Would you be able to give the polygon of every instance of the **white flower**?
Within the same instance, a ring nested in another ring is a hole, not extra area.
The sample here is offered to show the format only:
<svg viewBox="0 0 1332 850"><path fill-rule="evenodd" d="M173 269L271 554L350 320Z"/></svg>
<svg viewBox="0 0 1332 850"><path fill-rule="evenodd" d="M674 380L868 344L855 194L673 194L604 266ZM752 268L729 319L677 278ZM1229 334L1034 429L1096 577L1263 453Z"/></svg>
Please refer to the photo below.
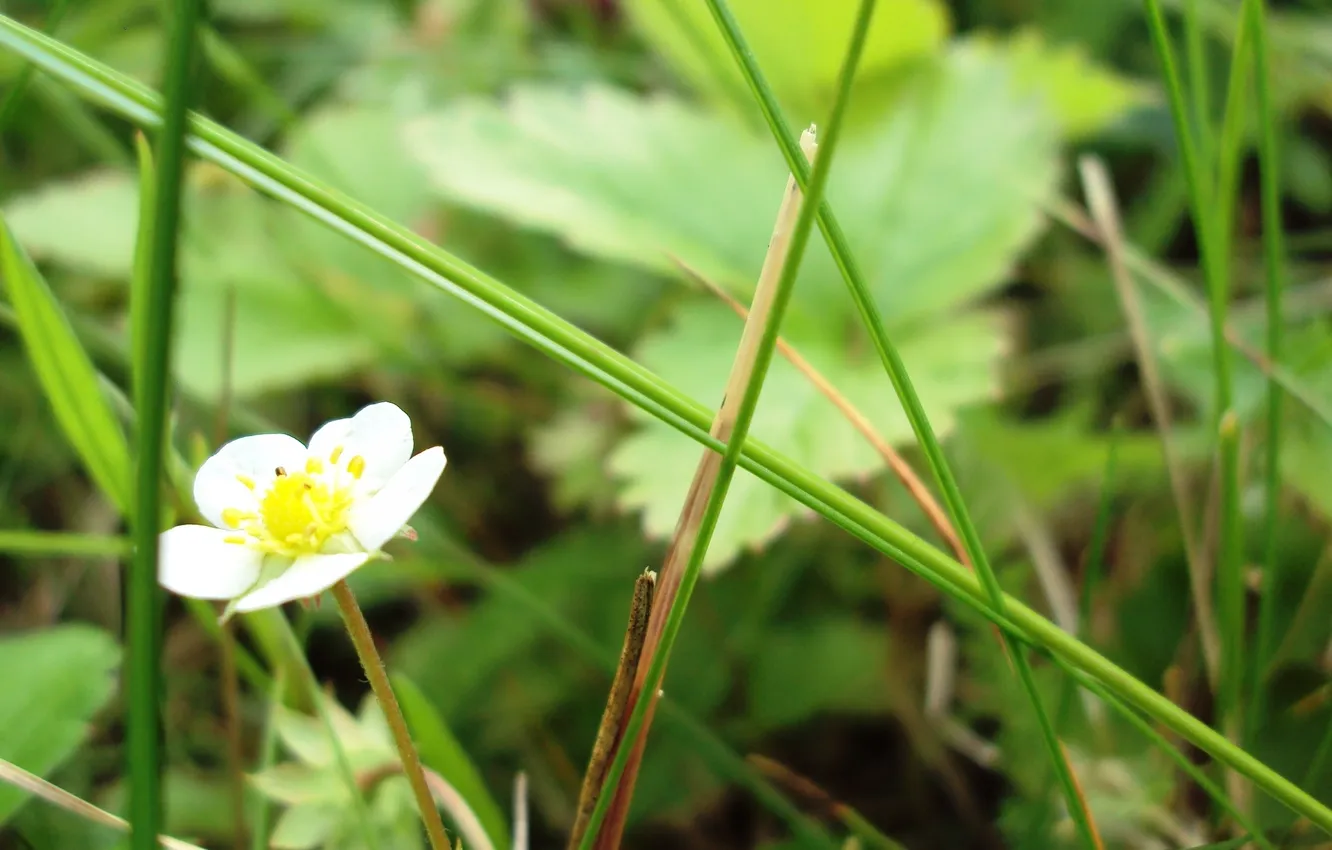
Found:
<svg viewBox="0 0 1332 850"><path fill-rule="evenodd" d="M225 445L199 468L193 492L200 513L215 527L183 524L161 534L158 574L160 584L185 597L233 601L227 611L252 611L318 595L378 554L382 545L401 531L431 493L447 462L441 447L430 448L412 458L413 439L409 417L390 402L367 406L351 418L331 421L315 432L308 447L286 434L268 434L240 438Z"/></svg>

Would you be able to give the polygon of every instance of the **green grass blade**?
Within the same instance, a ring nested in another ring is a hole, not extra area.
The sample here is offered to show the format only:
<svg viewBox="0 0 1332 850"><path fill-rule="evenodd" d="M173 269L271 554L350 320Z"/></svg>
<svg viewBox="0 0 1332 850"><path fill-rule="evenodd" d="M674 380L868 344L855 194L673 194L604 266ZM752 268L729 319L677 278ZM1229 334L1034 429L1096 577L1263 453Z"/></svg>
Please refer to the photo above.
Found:
<svg viewBox="0 0 1332 850"><path fill-rule="evenodd" d="M1198 7L1201 0L1185 0L1184 11L1185 36L1188 67L1188 91L1190 96L1193 124L1198 133L1200 153L1204 161L1210 161L1213 148L1211 135L1210 76L1206 50L1205 35Z"/></svg>
<svg viewBox="0 0 1332 850"><path fill-rule="evenodd" d="M122 537L89 534L19 530L0 530L0 552L8 556L35 557L86 557L91 558L123 556L129 552L128 540Z"/></svg>
<svg viewBox="0 0 1332 850"><path fill-rule="evenodd" d="M135 550L127 582L128 701L127 746L132 850L154 850L163 814L160 699L162 688L160 645L162 593L157 581L157 556L167 424L168 386L177 268L177 249L189 103L193 89L194 44L203 0L176 0L171 17L165 68L165 106L158 141L159 161L155 180L153 230L150 244L148 282L138 294L144 299L142 336L135 394L137 421L136 482L132 527Z"/></svg>
<svg viewBox="0 0 1332 850"><path fill-rule="evenodd" d="M207 119L194 118L192 143L197 153L274 198L301 211L484 314L518 338L664 422L701 445L723 453L726 446L708 435L712 412L638 364L453 255L430 244L401 225L384 218ZM742 467L1019 638L1095 678L1130 705L1254 781L1256 785L1326 831L1332 832L1332 810L1116 665L1017 600L1006 597L1007 617L991 608L977 578L956 561L852 495L753 439L743 448ZM0 15L0 46L35 62L46 72L144 128L157 126L160 102L153 92L77 52Z"/></svg>
<svg viewBox="0 0 1332 850"><path fill-rule="evenodd" d="M18 107L31 82L36 69L33 64L27 63L19 72L11 83L0 105L0 134L4 133L18 111ZM57 0L46 20L43 31L49 34L54 34L69 7L69 0Z"/></svg>
<svg viewBox="0 0 1332 850"><path fill-rule="evenodd" d="M640 693L655 695L661 687L671 648L679 633L693 591L739 460L772 358L782 322L826 187L850 94L875 7L875 0L861 0L840 75L837 93L815 160L813 170L789 243L772 304L770 316L762 330L752 372L745 387L732 432L695 538L677 594L667 614L660 644L653 656ZM634 775L624 773L641 734L646 734L650 706L656 699L639 697L626 723L615 756L606 774L603 793L598 800L581 843L582 850L589 850L597 841L604 815L623 789L625 796L632 793Z"/></svg>
<svg viewBox="0 0 1332 850"><path fill-rule="evenodd" d="M1281 207L1281 169L1265 20L1266 15L1263 0L1252 0L1246 3L1253 46L1259 133L1259 162L1267 324L1266 353L1271 362L1279 362L1282 353L1283 311L1283 292L1286 282L1284 234ZM1267 388L1265 466L1264 577L1258 620L1246 741L1251 739L1266 717L1266 695L1261 675L1276 645L1276 600L1282 588L1278 533L1281 486L1281 444L1284 392L1278 382L1269 378Z"/></svg>
<svg viewBox="0 0 1332 850"><path fill-rule="evenodd" d="M1166 85L1189 191L1193 221L1209 295L1215 389L1213 415L1219 443L1221 495L1220 536L1216 574L1218 620L1221 632L1220 713L1230 723L1238 717L1243 678L1244 597L1240 527L1238 433L1231 408L1233 389L1230 349L1224 332L1230 292L1226 259L1229 239L1218 229L1225 217L1217 214L1208 177L1208 164L1200 158L1197 141L1189 126L1185 97L1174 62L1173 52L1159 0L1145 0L1148 20Z"/></svg>
<svg viewBox="0 0 1332 850"><path fill-rule="evenodd" d="M415 683L403 674L392 674L394 689L425 764L446 779L456 790L481 823L494 846L498 848L510 847L510 839L503 811L485 784L478 769L440 715Z"/></svg>
<svg viewBox="0 0 1332 850"><path fill-rule="evenodd" d="M818 214L823 233L887 374L892 383L953 520L992 604L1001 614L1004 609L1004 595L944 454L898 351L889 340L878 309L828 204L821 200ZM800 175L807 170L793 135L784 121L776 95L767 84L725 0L708 0L709 8L786 158L793 174ZM1005 638L1005 648L1035 714L1071 814L1084 844L1095 849L1101 845L1048 713L1036 689L1034 678L1023 650Z"/></svg>
<svg viewBox="0 0 1332 850"><path fill-rule="evenodd" d="M91 359L80 344L58 300L2 219L0 219L0 272L12 305L23 345L59 426L98 487L123 514L130 508L130 458L127 440L101 387Z"/></svg>
<svg viewBox="0 0 1332 850"><path fill-rule="evenodd" d="M278 750L277 716L282 706L282 696L285 689L283 675L280 671L268 688L269 698L265 715L265 724L261 739L259 759L256 771L261 773L271 768L276 762ZM250 850L268 850L271 813L271 805L265 796L252 789L250 796L251 805Z"/></svg>

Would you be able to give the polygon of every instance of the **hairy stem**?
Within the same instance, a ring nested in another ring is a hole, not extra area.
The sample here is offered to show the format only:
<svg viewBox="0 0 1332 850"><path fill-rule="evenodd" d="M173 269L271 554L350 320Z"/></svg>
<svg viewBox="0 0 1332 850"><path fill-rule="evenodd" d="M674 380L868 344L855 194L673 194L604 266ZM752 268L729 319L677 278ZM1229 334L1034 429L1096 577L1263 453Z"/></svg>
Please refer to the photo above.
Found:
<svg viewBox="0 0 1332 850"><path fill-rule="evenodd" d="M389 726L402 761L402 768L410 784L429 838L432 850L451 850L444 826L438 812L415 745L411 738L405 719L389 681L385 666L375 646L373 636L352 591L344 579L333 586L332 591L367 678Z"/></svg>

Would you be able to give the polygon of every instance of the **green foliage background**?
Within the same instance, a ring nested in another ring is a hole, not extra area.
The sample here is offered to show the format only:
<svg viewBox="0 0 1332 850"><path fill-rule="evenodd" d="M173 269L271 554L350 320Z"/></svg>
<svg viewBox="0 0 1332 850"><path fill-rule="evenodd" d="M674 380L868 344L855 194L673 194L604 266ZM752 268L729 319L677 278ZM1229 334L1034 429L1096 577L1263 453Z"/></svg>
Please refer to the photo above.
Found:
<svg viewBox="0 0 1332 850"><path fill-rule="evenodd" d="M1210 711L1193 642L1181 533L1103 253L1053 214L1080 193L1072 158L1087 151L1106 157L1118 181L1128 238L1178 287L1197 288L1197 262L1168 112L1140 11L1131 3L880 0L828 192L1009 592L1046 611L1050 569L1089 594L1080 636L1155 688L1177 666L1196 714ZM659 563L700 450L667 427L558 367L388 261L203 163L187 174L175 361L177 484L227 435L278 429L300 436L370 400L390 399L412 414L418 447L443 444L450 467L417 526L422 538L352 580L397 675L427 763L455 782L494 839L507 835L512 776L527 773L538 847L557 845L569 824L636 574ZM679 271L680 260L742 299L753 291L786 171L703 5L673 0L494 2L480 0L212 0L203 111L585 328L703 402L718 404L742 323ZM808 775L910 848L1073 843L1026 701L983 623L742 470L727 501L671 671L634 802L632 846L781 847L782 822L739 789L753 773L735 755L760 752ZM116 547L88 554L31 530L118 536L128 494L129 307L141 197L132 130L39 73L2 129L0 209L7 227L0 353L0 756L114 811L121 804ZM1279 6L1270 21L1292 273L1284 368L1319 401L1332 397L1327 271L1332 235L1332 73L1329 11L1314 3ZM1329 422L1292 402L1284 435L1278 650L1260 680L1271 705L1251 749L1287 777L1305 776L1327 723ZM1185 846L1220 834L1165 760L1127 726L1076 703L1060 726L1108 847ZM220 848L233 839L215 643L176 600L167 608L168 831ZM244 743L255 795L280 804L272 847L361 847L322 727L296 698L286 709L251 675L242 694ZM775 360L754 424L754 436L933 540L930 526L872 449L789 362ZM812 240L782 334L915 463L910 431L822 242ZM794 126L824 118L857 4L851 0L737 0L731 5ZM1194 500L1209 494L1212 378L1206 313L1142 285L1150 341L1163 366ZM385 743L362 682L334 611L291 611L354 765L381 757ZM56 33L74 47L158 89L164 39L156 2L74 3ZM116 837L0 787L0 846L115 847ZM1244 539L1261 542L1264 371L1237 357L1236 408L1245 431ZM1234 325L1253 346L1264 338L1255 177L1239 193ZM955 692L944 721L924 709L931 624L956 631ZM383 847L422 847L406 786L385 783L369 802ZM1219 103L1235 21L1228 3L1204 2L1205 89ZM19 326L77 339L90 356L54 361L20 340ZM288 669L273 634L258 625L241 636L267 672ZM1089 548L1098 507L1109 510L1109 544L1099 574ZM995 741L999 760L988 763L946 731L954 726ZM1056 669L1037 666L1048 706L1069 700ZM39 27L51 10L20 0L3 12ZM13 86L23 62L0 51L0 82ZM1285 811L1258 799L1259 822L1284 827ZM1328 800L1326 775L1306 790Z"/></svg>

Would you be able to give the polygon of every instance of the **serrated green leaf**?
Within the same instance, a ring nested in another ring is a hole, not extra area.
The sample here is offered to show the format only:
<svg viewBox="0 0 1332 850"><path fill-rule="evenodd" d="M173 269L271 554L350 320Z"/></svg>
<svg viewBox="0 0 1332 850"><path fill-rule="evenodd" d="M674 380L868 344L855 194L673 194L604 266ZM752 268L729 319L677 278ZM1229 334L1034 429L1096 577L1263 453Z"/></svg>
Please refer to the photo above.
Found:
<svg viewBox="0 0 1332 850"><path fill-rule="evenodd" d="M4 670L5 686L0 689L0 758L43 777L76 751L89 732L89 724L115 691L120 649L107 633L84 625L63 625L40 631L0 639L0 670ZM0 825L7 821L26 799L24 792L6 784L0 786Z"/></svg>
<svg viewBox="0 0 1332 850"><path fill-rule="evenodd" d="M751 431L754 436L823 475L834 478L874 475L882 469L881 458L835 406L784 358L773 361ZM1005 347L1001 322L993 315L972 312L951 322L902 333L896 342L937 433L947 433L959 407L992 397L998 388L993 365ZM682 307L672 327L647 337L637 352L639 360L696 398L720 402L726 375L743 327L733 313L716 303L695 301ZM698 458L698 447L678 441L669 428L640 416L642 429L619 445L609 460L610 469L625 481L620 504L642 509L645 528L655 537L671 534ZM865 414L884 438L896 443L911 436L910 425L885 382L879 362L865 351L854 356L837 333L787 335L800 353ZM715 570L731 560L743 547L761 545L794 517L806 515L793 501L740 471L724 507L708 553L707 568Z"/></svg>
<svg viewBox="0 0 1332 850"><path fill-rule="evenodd" d="M394 688L424 763L443 777L453 786L479 820L496 848L509 847L510 841L503 811L490 793L472 760L439 714L418 687L403 674L394 674L393 679Z"/></svg>
<svg viewBox="0 0 1332 850"><path fill-rule="evenodd" d="M888 660L887 634L884 630L852 619L838 618L776 628L768 633L759 648L751 670L748 685L749 717L763 729L791 725L810 718L821 711L873 711L886 707L884 670Z"/></svg>
<svg viewBox="0 0 1332 850"><path fill-rule="evenodd" d="M975 39L976 48L1005 59L1013 69L1015 81L1024 89L1038 91L1044 96L1057 118L1065 135L1074 138L1090 135L1106 127L1135 106L1145 103L1151 96L1147 86L1132 82L1097 64L1076 44L1053 45L1046 42L1038 29L1028 28L1002 40L982 36Z"/></svg>
<svg viewBox="0 0 1332 850"><path fill-rule="evenodd" d="M102 390L97 373L86 351L82 348L57 299L4 222L0 218L0 272L16 314L25 349L57 421L99 488L124 515L130 506L130 462L127 440Z"/></svg>
<svg viewBox="0 0 1332 850"><path fill-rule="evenodd" d="M729 5L769 82L797 122L821 117L831 99L859 0L732 0ZM636 29L684 77L702 92L719 94L748 91L705 4L688 0L629 0L623 5ZM937 0L882 0L876 10L859 65L860 80L871 79L914 59L929 56L943 46L949 27L947 5Z"/></svg>
<svg viewBox="0 0 1332 850"><path fill-rule="evenodd" d="M500 103L470 99L407 126L408 144L444 197L562 237L579 251L652 271L674 273L673 255L736 292L749 292L760 269L786 174L779 155L767 140L725 119L667 97L639 98L605 86L576 91L522 86ZM1042 109L1017 94L1002 62L965 46L913 72L903 83L893 109L844 145L828 191L887 322L894 326L939 313L998 284L1017 251L1037 233L1041 224L1031 201L1051 192L1056 173L1055 125ZM809 317L830 324L854 315L825 245L811 244L795 294L790 321Z"/></svg>

